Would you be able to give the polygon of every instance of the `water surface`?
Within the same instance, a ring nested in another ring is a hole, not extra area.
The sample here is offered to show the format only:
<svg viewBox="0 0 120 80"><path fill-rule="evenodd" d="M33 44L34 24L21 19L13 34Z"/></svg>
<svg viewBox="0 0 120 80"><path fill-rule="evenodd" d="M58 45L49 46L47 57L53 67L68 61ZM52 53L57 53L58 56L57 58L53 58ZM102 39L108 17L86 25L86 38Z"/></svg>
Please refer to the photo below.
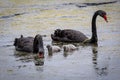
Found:
<svg viewBox="0 0 120 80"><path fill-rule="evenodd" d="M119 80L120 78L119 73L120 75L120 21L119 23L120 17L120 10L119 8L120 4L119 0L114 3L107 4L101 5L85 5L88 3L101 3L105 1L103 0L56 0L23 0L25 1L17 0L0 0L0 65L0 80L24 80L22 79L29 80L83 80ZM90 38L91 36L91 22L92 16L96 10L100 10L99 9L103 10L107 12L108 19L108 23L107 23L100 17L97 18L97 25L98 39L99 39L98 43L98 47L94 46L78 46L79 50L69 53L64 53L62 49L62 51L58 53L54 53L53 56L48 56L48 52L46 48L46 44L51 44L52 39L51 41L50 35L54 32L54 30L58 28L63 29L71 29L78 30L82 32L87 36ZM33 59L31 58L31 54L26 56L20 55L15 55L18 54L23 54L23 52L21 52L15 51L15 49L13 45L14 40L16 37L20 37L21 33L25 36L33 36L33 37L37 34L46 35L46 37L43 37L44 41L45 53L44 65L42 66L35 66ZM110 2L114 0L106 0Z"/></svg>

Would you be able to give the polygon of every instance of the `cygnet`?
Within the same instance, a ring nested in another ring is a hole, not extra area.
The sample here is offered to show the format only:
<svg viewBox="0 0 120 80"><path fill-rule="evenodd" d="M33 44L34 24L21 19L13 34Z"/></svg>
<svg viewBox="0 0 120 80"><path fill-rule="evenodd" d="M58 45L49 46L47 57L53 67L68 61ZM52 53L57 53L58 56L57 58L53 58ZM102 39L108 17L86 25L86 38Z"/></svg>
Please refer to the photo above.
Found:
<svg viewBox="0 0 120 80"><path fill-rule="evenodd" d="M49 55L52 55L52 53L59 52L61 51L61 48L59 46L55 46L47 45L47 47Z"/></svg>
<svg viewBox="0 0 120 80"><path fill-rule="evenodd" d="M69 45L63 45L63 48L65 52L68 52L73 51L79 49L77 47L72 44L67 44Z"/></svg>

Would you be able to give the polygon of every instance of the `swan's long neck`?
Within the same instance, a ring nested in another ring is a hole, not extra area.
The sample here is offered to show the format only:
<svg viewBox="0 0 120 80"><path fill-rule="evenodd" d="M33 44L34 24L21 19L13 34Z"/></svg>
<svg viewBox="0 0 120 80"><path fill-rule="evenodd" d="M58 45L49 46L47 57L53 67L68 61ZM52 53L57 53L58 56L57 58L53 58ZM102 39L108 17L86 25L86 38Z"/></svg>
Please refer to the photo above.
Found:
<svg viewBox="0 0 120 80"><path fill-rule="evenodd" d="M92 32L91 43L97 43L98 39L97 36L96 24L96 20L98 13L97 15L97 11L93 16L92 21Z"/></svg>
<svg viewBox="0 0 120 80"><path fill-rule="evenodd" d="M41 36L37 35L34 40L33 45L33 53L38 53L39 52L44 53L43 41Z"/></svg>

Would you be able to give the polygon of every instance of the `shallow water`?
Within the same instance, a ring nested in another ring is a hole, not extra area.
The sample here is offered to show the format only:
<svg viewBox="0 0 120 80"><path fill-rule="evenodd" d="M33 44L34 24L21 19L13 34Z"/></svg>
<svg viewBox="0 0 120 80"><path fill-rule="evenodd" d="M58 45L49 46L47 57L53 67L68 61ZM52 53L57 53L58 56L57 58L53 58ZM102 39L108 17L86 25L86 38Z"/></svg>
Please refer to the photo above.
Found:
<svg viewBox="0 0 120 80"><path fill-rule="evenodd" d="M120 78L119 73L120 75L120 21L119 23L120 17L120 9L117 7L120 6L120 1L118 0L117 2L109 4L99 5L94 5L90 6L83 3L93 3L104 2L104 0L56 0L23 0L25 1L17 0L0 0L0 65L0 80L24 80L22 79L29 80L64 80L115 80L119 80ZM99 9L103 10L107 12L108 19L108 23L107 23L100 17L97 18L97 25L98 39L99 39L98 43L98 47L94 46L78 46L79 50L69 53L64 53L62 49L62 51L58 53L54 53L53 56L48 56L48 52L46 48L47 43L48 44L52 44L51 41L50 34L54 32L54 30L58 28L65 29L73 29L78 30L84 33L89 37L91 36L91 19L94 12ZM31 57L31 55L15 55L18 54L23 54L23 52L21 52L15 51L15 49L13 45L13 42L15 38L20 36L22 34L25 36L34 36L37 34L45 35L47 36L42 38L44 38L45 56L44 61L44 65L42 66L35 66L34 61ZM113 1L111 0L106 0L109 1Z"/></svg>

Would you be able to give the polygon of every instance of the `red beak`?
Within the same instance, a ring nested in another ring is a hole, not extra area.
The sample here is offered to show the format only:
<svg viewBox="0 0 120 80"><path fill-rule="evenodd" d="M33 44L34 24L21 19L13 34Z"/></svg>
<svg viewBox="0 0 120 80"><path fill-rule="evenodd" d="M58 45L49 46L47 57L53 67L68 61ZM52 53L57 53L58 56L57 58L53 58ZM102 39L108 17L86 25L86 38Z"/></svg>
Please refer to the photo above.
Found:
<svg viewBox="0 0 120 80"><path fill-rule="evenodd" d="M44 53L39 52L41 53L38 54L39 58L44 58Z"/></svg>
<svg viewBox="0 0 120 80"><path fill-rule="evenodd" d="M103 17L104 18L106 22L108 22L107 17L105 14Z"/></svg>

